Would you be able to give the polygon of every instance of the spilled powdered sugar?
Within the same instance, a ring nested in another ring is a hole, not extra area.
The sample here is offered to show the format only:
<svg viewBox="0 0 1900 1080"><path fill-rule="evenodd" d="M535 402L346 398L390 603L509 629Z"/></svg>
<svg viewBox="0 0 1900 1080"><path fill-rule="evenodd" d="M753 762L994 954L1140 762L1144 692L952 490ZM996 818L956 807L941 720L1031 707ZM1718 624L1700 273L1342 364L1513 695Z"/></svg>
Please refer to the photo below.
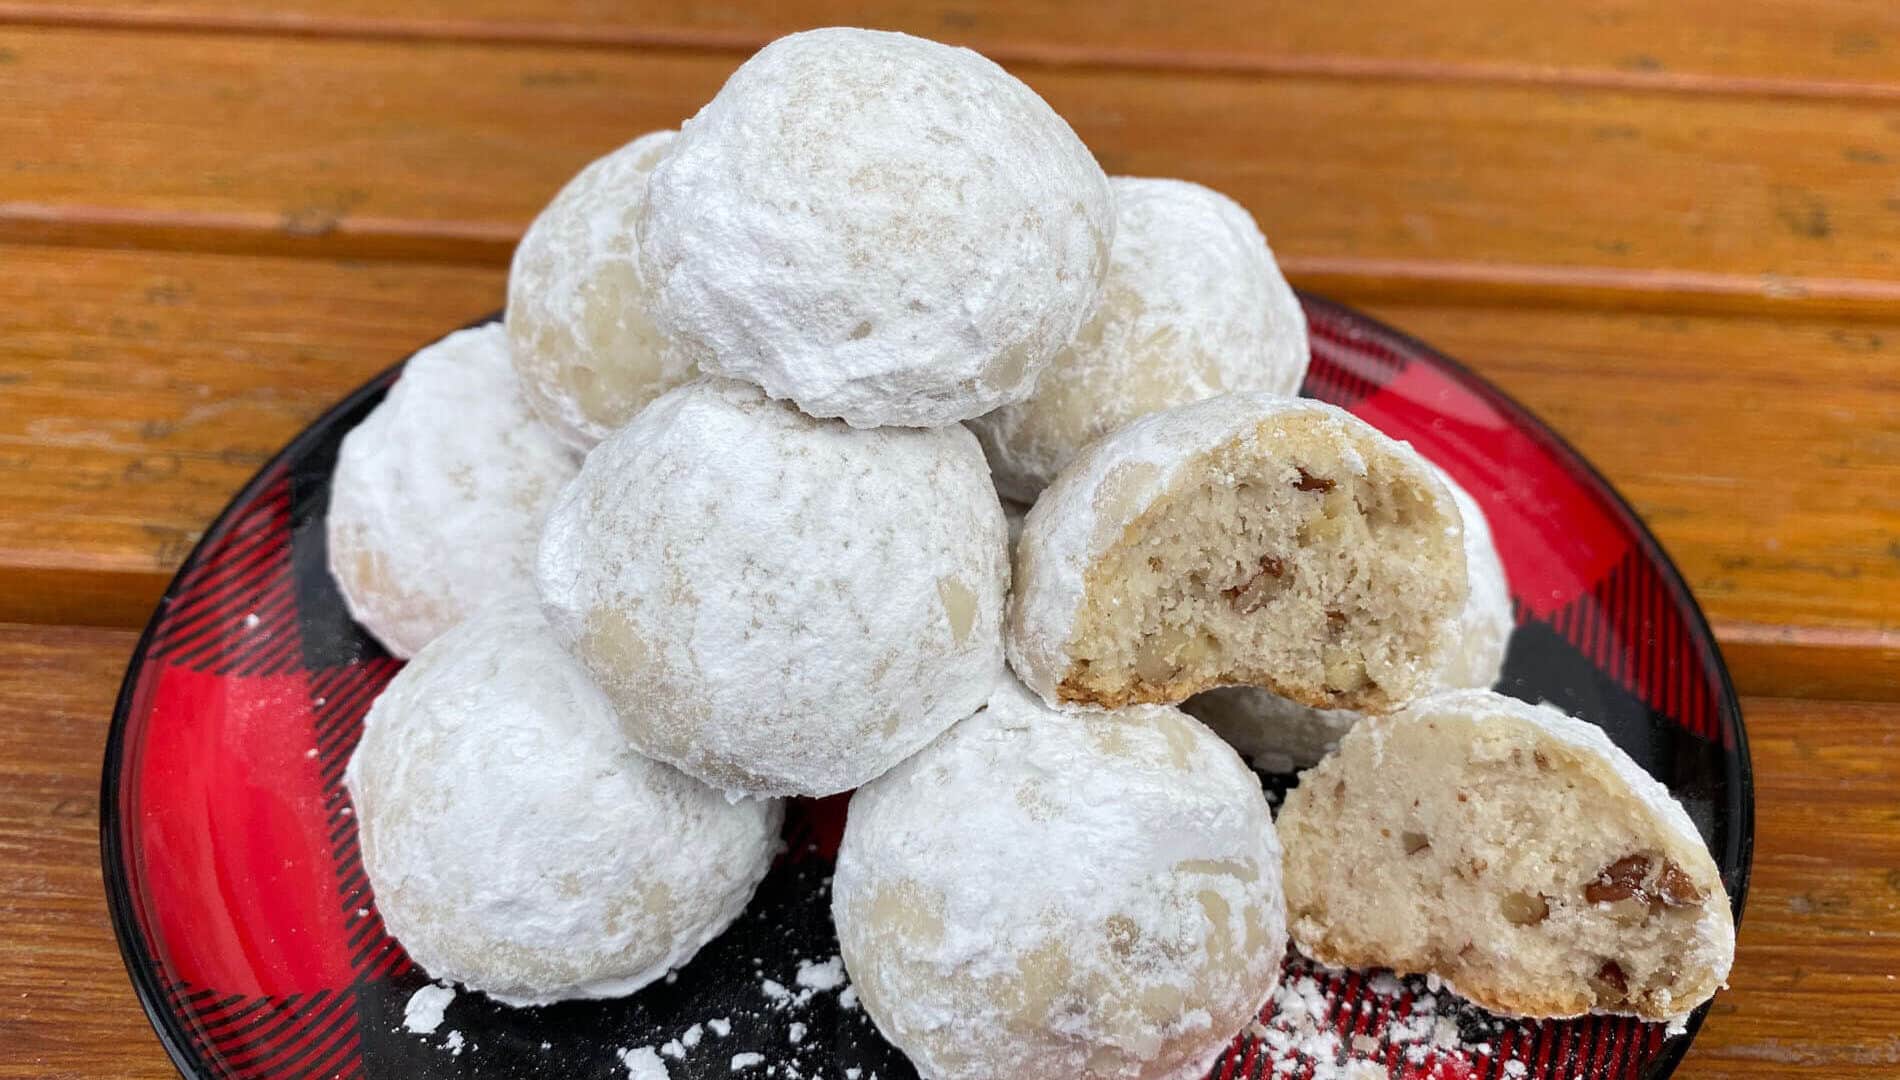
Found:
<svg viewBox="0 0 1900 1080"><path fill-rule="evenodd" d="M1506 1053L1505 1040L1527 1029L1521 1022L1497 1018L1417 979L1399 979L1386 972L1366 976L1356 1006L1342 1002L1338 980L1351 977L1325 971L1296 958L1277 989L1265 1017L1248 1028L1239 1047L1228 1055L1259 1062L1255 1074L1267 1080L1295 1075L1307 1080L1395 1080L1399 1077L1469 1077L1482 1062ZM1523 1075L1522 1065L1514 1075L1506 1062L1504 1076Z"/></svg>
<svg viewBox="0 0 1900 1080"><path fill-rule="evenodd" d="M420 988L411 996L405 1005L403 1022L405 1029L414 1034L429 1034L435 1032L443 1021L445 1010L457 994L452 986L431 984Z"/></svg>
<svg viewBox="0 0 1900 1080"><path fill-rule="evenodd" d="M650 1045L636 1048L616 1050L616 1053L626 1069L628 1080L669 1080L670 1076L668 1069L660 1057Z"/></svg>

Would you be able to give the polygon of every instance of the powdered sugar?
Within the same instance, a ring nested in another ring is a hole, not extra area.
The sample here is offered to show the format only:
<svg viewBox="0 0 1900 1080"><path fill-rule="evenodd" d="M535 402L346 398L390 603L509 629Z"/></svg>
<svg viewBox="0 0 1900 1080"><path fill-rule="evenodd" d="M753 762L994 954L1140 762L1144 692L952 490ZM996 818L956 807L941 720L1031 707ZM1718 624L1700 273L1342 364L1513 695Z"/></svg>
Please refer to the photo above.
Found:
<svg viewBox="0 0 1900 1080"><path fill-rule="evenodd" d="M626 748L606 699L552 639L534 609L491 608L430 645L399 673L372 708L345 778L359 817L363 861L388 930L430 975L463 983L509 1004L630 994L686 960L738 915L771 862L782 814L775 803L730 804L717 793ZM439 994L414 1003L423 1022Z"/></svg>
<svg viewBox="0 0 1900 1080"><path fill-rule="evenodd" d="M836 989L845 983L846 977L841 956L834 956L822 962L801 962L795 979L799 986L818 991L828 991Z"/></svg>
<svg viewBox="0 0 1900 1080"><path fill-rule="evenodd" d="M327 521L329 567L353 617L398 657L407 657L487 603L532 596L532 558L542 519L578 466L570 452L533 417L511 368L504 329L491 325L454 333L414 355L382 403L342 440L332 481Z"/></svg>
<svg viewBox="0 0 1900 1080"><path fill-rule="evenodd" d="M431 1034L438 1029L443 1020L446 1008L455 998L456 992L451 986L430 984L419 988L405 1004L403 1025L406 1030L414 1034Z"/></svg>
<svg viewBox="0 0 1900 1080"><path fill-rule="evenodd" d="M552 624L619 707L627 735L642 752L672 763L717 787L748 794L830 794L876 776L979 706L1002 675L1000 625L1007 578L1005 522L979 447L964 428L854 430L839 422L816 420L731 380L701 380L666 395L595 450L550 517L541 546L538 578Z"/></svg>
<svg viewBox="0 0 1900 1080"><path fill-rule="evenodd" d="M641 238L643 266L655 289L655 320L707 370L759 382L775 397L792 399L813 416L842 417L854 425L937 425L973 417L1027 393L1047 360L1072 337L1096 301L1113 233L1112 202L1105 176L1067 124L1022 83L977 53L895 33L830 27L780 38L741 65L710 104L684 125L671 155L652 175Z"/></svg>
<svg viewBox="0 0 1900 1080"><path fill-rule="evenodd" d="M1088 325L1052 360L1029 397L969 422L985 446L1002 495L1029 503L1085 445L1148 413L1233 391L1260 391L1291 398L1299 390L1309 359L1305 316L1298 300L1278 270L1264 237L1246 210L1219 192L1186 181L1117 177L1110 181L1116 204L1117 228L1102 303Z"/></svg>
<svg viewBox="0 0 1900 1080"><path fill-rule="evenodd" d="M649 133L589 164L564 187L532 223L515 252L509 279L507 325L515 366L530 404L556 435L578 450L589 449L659 394L691 377L692 365L662 338L648 315L648 293L638 267L637 238L649 173L672 146L674 131Z"/></svg>
<svg viewBox="0 0 1900 1080"><path fill-rule="evenodd" d="M1399 980L1386 971L1367 975L1356 1007L1338 1005L1347 977L1296 959L1274 994L1271 1008L1249 1029L1241 1050L1252 1050L1260 1058L1258 1074L1264 1078L1297 1076L1311 1080L1385 1080L1389 1078L1481 1075L1486 1062L1507 1052L1504 1047L1525 1034L1522 1023L1496 1018L1445 993L1427 988L1422 980Z"/></svg>
<svg viewBox="0 0 1900 1080"><path fill-rule="evenodd" d="M624 1065L629 1080L670 1080L670 1074L664 1062L651 1046L643 1046L637 1048L616 1050L616 1054Z"/></svg>
<svg viewBox="0 0 1900 1080"><path fill-rule="evenodd" d="M1284 915L1278 887L1279 848L1258 782L1228 747L1176 709L1149 707L1114 712L1055 712L1012 683L998 690L986 709L854 796L834 880L833 912L852 982L881 1031L930 1074L947 1080L1047 1072L1154 1078L1196 1075L1260 1005L1277 974L1284 949Z"/></svg>

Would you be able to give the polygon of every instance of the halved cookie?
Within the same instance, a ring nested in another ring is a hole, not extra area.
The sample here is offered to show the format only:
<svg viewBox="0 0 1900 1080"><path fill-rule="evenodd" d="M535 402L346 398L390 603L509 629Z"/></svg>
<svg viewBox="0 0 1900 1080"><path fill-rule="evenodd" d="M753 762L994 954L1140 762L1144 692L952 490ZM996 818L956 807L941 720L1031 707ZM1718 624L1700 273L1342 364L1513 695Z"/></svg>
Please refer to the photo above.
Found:
<svg viewBox="0 0 1900 1080"><path fill-rule="evenodd" d="M1018 548L1007 647L1018 676L1047 701L1118 707L1133 703L1172 703L1218 685L1256 685L1309 705L1385 713L1424 693L1454 641L1467 587L1459 510L1431 467L1408 447L1333 406L1249 392L1213 398L1146 417L1093 444L1058 476L1030 512Z"/></svg>
<svg viewBox="0 0 1900 1080"><path fill-rule="evenodd" d="M1464 689L1432 696L1399 713L1362 722L1289 795L1277 823L1286 846L1286 885L1293 938L1303 952L1323 963L1438 975L1462 995L1495 1012L1553 1017L1605 1012L1676 1021L1712 996L1727 976L1735 943L1730 904L1714 860L1684 809L1594 725L1489 691Z"/></svg>

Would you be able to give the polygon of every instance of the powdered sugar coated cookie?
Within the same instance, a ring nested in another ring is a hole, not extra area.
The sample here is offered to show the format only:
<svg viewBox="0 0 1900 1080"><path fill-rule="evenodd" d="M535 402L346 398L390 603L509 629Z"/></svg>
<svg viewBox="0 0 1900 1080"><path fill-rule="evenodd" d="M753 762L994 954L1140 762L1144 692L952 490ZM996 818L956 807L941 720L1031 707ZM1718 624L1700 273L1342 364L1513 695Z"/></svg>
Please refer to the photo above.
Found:
<svg viewBox="0 0 1900 1080"><path fill-rule="evenodd" d="M329 567L352 616L398 657L406 658L489 602L533 597L532 562L541 522L560 489L579 469L575 457L532 415L510 365L506 334L500 325L454 333L414 354L382 403L343 439L332 479L326 524Z"/></svg>
<svg viewBox="0 0 1900 1080"><path fill-rule="evenodd" d="M1027 394L1041 368L1083 323L1099 293L1113 233L1111 199L1104 174L1069 126L1030 89L978 53L894 33L832 27L779 38L742 65L710 103L684 125L669 157L653 174L640 244L659 326L705 370L752 381L815 416L843 418L854 426L939 425L973 417Z"/></svg>
<svg viewBox="0 0 1900 1080"><path fill-rule="evenodd" d="M1172 708L1148 706L1113 712L1053 711L1011 681L978 713L853 797L833 883L833 911L845 962L861 1002L881 1030L924 1074L944 1080L996 1080L1060 1075L1152 1080L1198 1077L1267 1000L1278 978L1286 941L1280 884L1280 848L1259 783L1234 753L1197 722Z"/></svg>
<svg viewBox="0 0 1900 1080"><path fill-rule="evenodd" d="M1007 582L1005 522L980 449L964 428L862 430L808 416L744 383L707 378L666 394L596 449L549 518L539 553L538 580L554 628L612 697L635 746L717 786L742 793L822 795L849 789L881 773L981 705L1002 672L1000 625Z"/></svg>
<svg viewBox="0 0 1900 1080"><path fill-rule="evenodd" d="M589 449L656 396L691 377L693 366L656 331L649 314L649 291L640 274L637 256L638 223L645 207L648 176L673 143L675 131L651 132L587 165L535 219L516 250L509 277L507 323L515 366L531 406L558 436L579 451Z"/></svg>
<svg viewBox="0 0 1900 1080"><path fill-rule="evenodd" d="M1230 391L1259 391L1290 397L1298 393L1309 359L1306 319L1298 299L1281 274L1263 235L1247 211L1228 197L1203 186L1179 180L1115 177L1116 231L1103 297L1096 314L1044 370L1031 396L970 421L990 459L1000 492L1006 497L1030 502L1085 445L1141 416Z"/></svg>
<svg viewBox="0 0 1900 1080"><path fill-rule="evenodd" d="M554 640L532 603L488 609L430 644L396 677L372 707L345 777L355 806L364 864L385 925L431 976L463 983L511 1005L626 995L684 963L739 915L771 863L783 814L778 803L728 801L720 793L627 747L607 699Z"/></svg>

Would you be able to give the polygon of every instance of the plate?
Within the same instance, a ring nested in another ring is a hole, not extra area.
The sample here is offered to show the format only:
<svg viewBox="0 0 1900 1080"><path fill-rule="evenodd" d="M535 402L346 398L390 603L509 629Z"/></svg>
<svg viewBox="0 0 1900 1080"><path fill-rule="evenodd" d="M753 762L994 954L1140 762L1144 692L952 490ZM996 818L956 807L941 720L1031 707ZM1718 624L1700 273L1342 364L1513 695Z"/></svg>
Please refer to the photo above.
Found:
<svg viewBox="0 0 1900 1080"><path fill-rule="evenodd" d="M468 991L449 999L439 1025L406 1011L428 980L383 929L360 860L352 809L340 782L369 704L400 667L351 622L327 575L323 521L338 441L376 405L401 365L349 396L295 439L238 494L181 568L136 647L115 712L103 765L101 843L110 909L126 965L160 1040L188 1078L648 1077L656 1061L673 1077L902 1080L916 1074L877 1034L838 977L826 886L844 815L843 798L793 802L784 852L743 918L671 978L627 999L514 1011ZM1436 460L1485 507L1513 586L1515 626L1501 689L1590 718L1683 801L1715 856L1739 918L1748 880L1754 810L1749 760L1739 707L1707 625L1677 572L1632 511L1573 449L1521 407L1451 359L1337 304L1305 296L1314 355L1303 393L1344 407ZM1380 1061L1390 1077L1659 1079L1680 1059L1704 1013L1680 1036L1625 1017L1533 1022L1495 1019L1417 980L1321 970L1290 954L1285 992L1215 1066L1216 1078L1341 1075L1339 1056ZM1263 776L1271 792L1283 792L1291 777Z"/></svg>

